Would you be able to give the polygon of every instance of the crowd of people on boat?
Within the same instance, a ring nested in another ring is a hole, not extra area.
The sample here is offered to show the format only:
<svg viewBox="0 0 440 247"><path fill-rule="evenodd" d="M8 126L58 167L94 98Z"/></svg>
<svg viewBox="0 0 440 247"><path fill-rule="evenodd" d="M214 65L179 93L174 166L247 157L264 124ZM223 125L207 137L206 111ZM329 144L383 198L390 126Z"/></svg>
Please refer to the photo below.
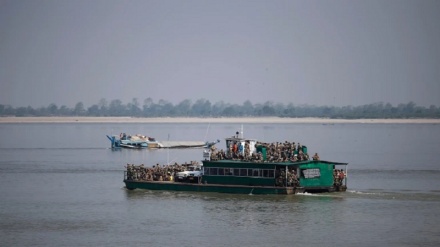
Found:
<svg viewBox="0 0 440 247"><path fill-rule="evenodd" d="M255 152L251 153L250 143L247 141L244 146L239 142L231 143L226 151L222 149L218 150L215 146L211 146L211 160L222 160L227 159L236 160L240 160L256 162L284 162L289 161L294 162L305 161L309 160L309 156L307 152L305 147L299 143L295 146L295 142L278 142L268 143L258 142L255 144L255 148L260 150L265 147L266 151L266 159L263 159L263 155L262 152ZM317 152L313 157L314 160L319 160L319 155L318 157Z"/></svg>
<svg viewBox="0 0 440 247"><path fill-rule="evenodd" d="M179 172L186 171L189 166L196 166L200 164L193 160L190 164L186 163L182 164L175 163L170 165L162 165L157 164L152 167L145 167L144 164L139 165L129 164L125 166L127 173L127 180L150 181L175 181L175 175ZM299 186L299 180L295 169L288 169L286 177L286 172L284 169L276 170L275 177L276 175L276 186Z"/></svg>
<svg viewBox="0 0 440 247"><path fill-rule="evenodd" d="M287 174L286 176L286 171L283 169L279 169L281 170L277 170L276 175L275 185L277 186L286 187L296 187L300 185L296 170L294 169L289 169L287 170Z"/></svg>
<svg viewBox="0 0 440 247"><path fill-rule="evenodd" d="M343 169L334 169L333 173L334 181L334 185L337 186L343 185L343 182L346 176L346 174L345 174Z"/></svg>
<svg viewBox="0 0 440 247"><path fill-rule="evenodd" d="M127 180L134 180L157 181L173 181L176 173L187 170L187 167L190 166L199 165L199 162L195 161L191 161L190 163L186 163L182 164L175 163L170 165L162 165L157 164L152 167L145 167L142 163L141 165L127 164L126 166L127 176Z"/></svg>
<svg viewBox="0 0 440 247"><path fill-rule="evenodd" d="M120 133L119 138L120 136L120 140L138 140L151 141L155 141L155 138L146 136L144 135L139 134L133 135L129 135L125 133Z"/></svg>
<svg viewBox="0 0 440 247"><path fill-rule="evenodd" d="M141 165L127 164L126 166L127 176L127 180L146 181L174 181L175 175L179 172L186 171L189 166L196 166L200 164L194 160L189 163L180 164L176 163L169 165L162 165L157 164L152 167L145 167L142 163ZM300 186L299 177L295 169L289 168L286 175L286 170L282 169L276 170L275 177L275 186L286 187L295 187ZM344 184L344 180L346 175L343 169L334 169L333 173L334 179L334 186L340 186Z"/></svg>

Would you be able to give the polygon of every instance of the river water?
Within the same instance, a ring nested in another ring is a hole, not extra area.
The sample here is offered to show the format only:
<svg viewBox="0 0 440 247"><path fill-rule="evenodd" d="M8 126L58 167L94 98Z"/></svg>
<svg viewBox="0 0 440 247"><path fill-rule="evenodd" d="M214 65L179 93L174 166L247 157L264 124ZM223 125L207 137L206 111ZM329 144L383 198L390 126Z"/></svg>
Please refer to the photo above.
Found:
<svg viewBox="0 0 440 247"><path fill-rule="evenodd" d="M317 152L323 160L348 162L348 191L344 193L263 196L208 193L168 192L139 190L129 191L124 188L123 179L124 165L128 163L151 165L202 159L202 149L138 150L112 150L105 135L123 133L148 135L160 140L222 141L216 146L224 148L224 138L234 135L242 126L234 124L193 124L55 123L49 124L24 123L20 124L0 124L0 246L339 246L440 246L440 162L438 158L440 143L440 125L436 124L243 124L244 137L273 142L295 141L307 146L310 154Z"/></svg>

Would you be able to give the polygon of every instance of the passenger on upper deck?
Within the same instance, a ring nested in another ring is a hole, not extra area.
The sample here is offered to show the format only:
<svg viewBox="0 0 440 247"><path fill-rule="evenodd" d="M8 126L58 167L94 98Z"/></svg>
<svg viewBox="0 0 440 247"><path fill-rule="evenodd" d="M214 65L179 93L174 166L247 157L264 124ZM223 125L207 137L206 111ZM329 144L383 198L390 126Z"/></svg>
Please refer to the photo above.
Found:
<svg viewBox="0 0 440 247"><path fill-rule="evenodd" d="M236 154L238 150L238 148L237 143L234 143L233 146L233 153Z"/></svg>
<svg viewBox="0 0 440 247"><path fill-rule="evenodd" d="M247 159L250 155L250 148L249 141L246 141L245 146L244 158Z"/></svg>
<svg viewBox="0 0 440 247"><path fill-rule="evenodd" d="M320 159L318 154L316 152L315 155L311 158L314 160L319 160Z"/></svg>
<svg viewBox="0 0 440 247"><path fill-rule="evenodd" d="M307 152L306 146L302 146L299 142L298 145L298 149L296 149L295 142L275 142L269 143L257 142L254 149L263 148L267 149L265 154L266 158L264 161L262 151L257 153L251 153L251 149L249 141L245 141L244 145L240 142L232 141L227 144L227 150L217 150L213 145L211 148L211 160L221 160L225 159L232 160L240 160L260 162L292 162L305 161L309 160L309 155L305 152Z"/></svg>

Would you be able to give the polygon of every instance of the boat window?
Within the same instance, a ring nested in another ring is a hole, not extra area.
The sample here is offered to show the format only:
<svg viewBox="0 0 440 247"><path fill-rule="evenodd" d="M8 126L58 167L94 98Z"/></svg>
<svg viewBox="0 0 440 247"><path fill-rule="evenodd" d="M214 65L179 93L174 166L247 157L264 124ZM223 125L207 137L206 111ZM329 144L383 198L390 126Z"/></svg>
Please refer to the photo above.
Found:
<svg viewBox="0 0 440 247"><path fill-rule="evenodd" d="M226 147L229 148L231 144L232 141L228 140L227 142L226 140Z"/></svg>
<svg viewBox="0 0 440 247"><path fill-rule="evenodd" d="M254 177L258 177L260 172L260 169L252 169L252 176Z"/></svg>
<svg viewBox="0 0 440 247"><path fill-rule="evenodd" d="M271 170L262 170L262 177L269 177L269 171Z"/></svg>
<svg viewBox="0 0 440 247"><path fill-rule="evenodd" d="M240 169L240 176L247 176L247 169Z"/></svg>
<svg viewBox="0 0 440 247"><path fill-rule="evenodd" d="M273 177L271 178L275 177L275 175L274 170L269 170L269 176L267 177Z"/></svg>
<svg viewBox="0 0 440 247"><path fill-rule="evenodd" d="M218 168L218 175L225 175L224 170L224 168Z"/></svg>
<svg viewBox="0 0 440 247"><path fill-rule="evenodd" d="M233 168L224 168L224 175L233 175Z"/></svg>
<svg viewBox="0 0 440 247"><path fill-rule="evenodd" d="M253 172L253 169L246 169L248 170L247 175L248 176L252 176Z"/></svg>
<svg viewBox="0 0 440 247"><path fill-rule="evenodd" d="M210 168L210 174L208 175L218 175L218 168Z"/></svg>
<svg viewBox="0 0 440 247"><path fill-rule="evenodd" d="M240 176L240 169L233 169L234 173L233 171L234 175L235 176Z"/></svg>
<svg viewBox="0 0 440 247"><path fill-rule="evenodd" d="M239 176L248 177L246 176L255 177L274 178L275 176L275 170L269 169L257 169L235 168L215 168L211 167L211 168L204 167L204 174L206 175L210 175L231 176Z"/></svg>

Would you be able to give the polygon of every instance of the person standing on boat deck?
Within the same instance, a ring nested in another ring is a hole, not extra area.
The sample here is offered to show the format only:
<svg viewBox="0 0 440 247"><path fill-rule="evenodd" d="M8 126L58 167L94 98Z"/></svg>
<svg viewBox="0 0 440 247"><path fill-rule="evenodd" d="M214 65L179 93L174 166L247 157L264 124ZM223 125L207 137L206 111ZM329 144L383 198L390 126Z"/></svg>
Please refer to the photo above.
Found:
<svg viewBox="0 0 440 247"><path fill-rule="evenodd" d="M340 178L341 178L340 171L341 170L335 169L335 178L336 184L337 186L341 185L341 181L342 182Z"/></svg>
<svg viewBox="0 0 440 247"><path fill-rule="evenodd" d="M314 160L319 160L320 159L318 154L316 152L315 155L311 158Z"/></svg>
<svg viewBox="0 0 440 247"><path fill-rule="evenodd" d="M246 141L245 146L245 158L248 158L250 154L250 147L248 141Z"/></svg>
<svg viewBox="0 0 440 247"><path fill-rule="evenodd" d="M339 173L339 178L341 186L343 183L343 181L345 177L344 171L341 169Z"/></svg>
<svg viewBox="0 0 440 247"><path fill-rule="evenodd" d="M233 154L234 156L232 157L236 157L238 149L237 143L234 143L233 146Z"/></svg>
<svg viewBox="0 0 440 247"><path fill-rule="evenodd" d="M293 162L297 162L298 161L297 154L294 154L292 160Z"/></svg>

